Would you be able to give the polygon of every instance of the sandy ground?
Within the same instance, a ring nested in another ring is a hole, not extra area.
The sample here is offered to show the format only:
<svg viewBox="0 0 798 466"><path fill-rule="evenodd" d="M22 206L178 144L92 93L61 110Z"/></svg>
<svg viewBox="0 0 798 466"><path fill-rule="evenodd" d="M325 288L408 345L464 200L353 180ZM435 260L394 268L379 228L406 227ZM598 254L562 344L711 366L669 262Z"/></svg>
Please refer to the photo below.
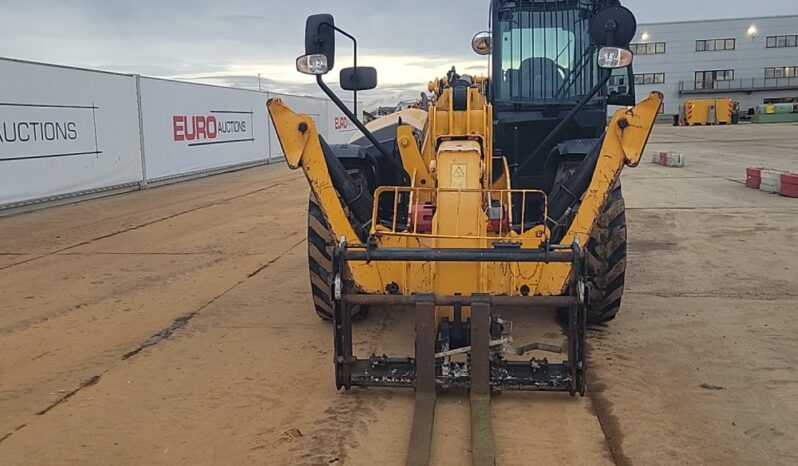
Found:
<svg viewBox="0 0 798 466"><path fill-rule="evenodd" d="M0 219L0 462L4 464L263 464L403 464L412 411L412 392L384 390L336 392L332 377L330 328L312 315L305 265L305 182L297 173L275 166ZM798 169L798 125L687 128L658 127L649 150L678 150L688 155L688 167L679 171L646 164L624 174L630 231L630 275L621 318L591 331L592 365L589 396L579 400L560 395L506 394L494 399L493 418L500 464L593 465L611 464L784 465L798 464L798 372L794 366L798 349L798 201L747 190L742 184L746 165ZM434 464L468 464L469 416L466 395L444 394L436 414ZM401 310L377 310L356 330L358 351L411 354L413 324ZM560 339L561 330L550 312L535 317L511 312L516 340Z"/></svg>

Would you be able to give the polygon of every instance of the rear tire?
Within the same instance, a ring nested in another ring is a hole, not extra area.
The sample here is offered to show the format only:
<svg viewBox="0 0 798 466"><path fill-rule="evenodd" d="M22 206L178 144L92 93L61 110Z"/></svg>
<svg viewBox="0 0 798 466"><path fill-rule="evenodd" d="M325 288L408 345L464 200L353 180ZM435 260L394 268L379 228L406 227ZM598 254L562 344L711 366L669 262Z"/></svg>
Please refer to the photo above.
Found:
<svg viewBox="0 0 798 466"><path fill-rule="evenodd" d="M589 323L596 324L603 323L614 319L620 310L625 284L627 249L627 229L625 211L625 204L620 183L617 183L611 192L603 210L597 221L593 234L585 250L588 270L592 281L590 296L590 305L587 311L587 319Z"/></svg>
<svg viewBox="0 0 798 466"><path fill-rule="evenodd" d="M308 209L308 261L311 290L315 311L319 318L328 321L333 321L334 304L330 296L333 281L332 270L332 251L334 240L322 210L313 194L311 192ZM364 306L355 306L352 310L353 321L361 321L367 316L368 308Z"/></svg>

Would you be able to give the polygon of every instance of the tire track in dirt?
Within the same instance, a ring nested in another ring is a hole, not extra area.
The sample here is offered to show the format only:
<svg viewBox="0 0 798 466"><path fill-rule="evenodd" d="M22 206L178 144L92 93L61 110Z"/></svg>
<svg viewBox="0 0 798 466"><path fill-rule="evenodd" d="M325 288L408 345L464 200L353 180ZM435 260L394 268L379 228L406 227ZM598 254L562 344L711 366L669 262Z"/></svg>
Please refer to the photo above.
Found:
<svg viewBox="0 0 798 466"><path fill-rule="evenodd" d="M313 428L301 430L294 428L285 431L283 436L270 446L277 448L287 444L292 463L302 466L313 466L321 464L342 465L351 461L348 451L356 451L362 446L360 438L367 434L372 423L380 421L379 413L383 412L386 404L395 394L391 391L383 391L353 390L339 393L320 411L320 417L313 422ZM379 353L379 344L396 323L396 312L388 312L383 309L372 309L371 318L380 318L361 324L356 343L366 354ZM317 349L314 343L308 349Z"/></svg>
<svg viewBox="0 0 798 466"><path fill-rule="evenodd" d="M623 434L619 419L613 413L613 404L603 394L606 386L597 379L594 367L593 351L588 351L588 362L593 376L589 377L587 395L590 399L593 412L601 428L605 443L614 464L618 466L629 466L633 464L631 460L624 452L622 446ZM588 340L591 347L604 338L603 330L600 326L589 329Z"/></svg>
<svg viewBox="0 0 798 466"><path fill-rule="evenodd" d="M62 254L74 249L130 232L138 230L208 208L223 205L232 201L244 198L269 191L275 188L286 185L283 183L278 183L239 195L208 203L163 217L137 225L100 236L65 247L45 254L41 254L25 260L0 267L1 271L40 260L55 255Z"/></svg>
<svg viewBox="0 0 798 466"><path fill-rule="evenodd" d="M120 361L130 360L142 352L167 340L180 330L184 328L197 316L203 311L215 303L279 261L291 253L307 241L304 237L282 253L246 275L245 277L198 308L177 318L167 327L158 331L136 348L121 356ZM68 392L51 404L35 413L37 417L43 416L76 395L85 388L93 386L99 383L103 377L113 370L115 365L86 380L75 389ZM24 424L0 437L0 444L11 437L17 432L25 428L28 424Z"/></svg>

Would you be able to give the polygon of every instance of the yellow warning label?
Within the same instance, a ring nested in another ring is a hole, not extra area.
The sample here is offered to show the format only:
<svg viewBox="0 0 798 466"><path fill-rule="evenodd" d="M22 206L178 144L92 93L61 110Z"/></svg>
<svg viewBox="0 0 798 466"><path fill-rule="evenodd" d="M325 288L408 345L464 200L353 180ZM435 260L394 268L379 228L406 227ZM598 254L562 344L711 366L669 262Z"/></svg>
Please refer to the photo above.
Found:
<svg viewBox="0 0 798 466"><path fill-rule="evenodd" d="M457 165L452 165L451 170L451 189L466 189L467 185L467 165L463 164L459 164Z"/></svg>

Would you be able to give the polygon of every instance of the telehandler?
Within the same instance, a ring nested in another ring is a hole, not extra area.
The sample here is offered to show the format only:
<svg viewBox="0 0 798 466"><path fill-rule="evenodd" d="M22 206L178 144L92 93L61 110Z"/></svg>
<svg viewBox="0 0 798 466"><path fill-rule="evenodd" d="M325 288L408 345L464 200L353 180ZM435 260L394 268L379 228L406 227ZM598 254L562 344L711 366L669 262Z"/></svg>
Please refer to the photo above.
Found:
<svg viewBox="0 0 798 466"><path fill-rule="evenodd" d="M377 87L377 70L357 65L357 40L336 25L331 15L311 15L306 24L305 54L296 60L299 72L314 75L321 89L362 133L349 145L327 145L310 115L295 113L277 98L269 101L268 108L289 167L303 169L312 190L308 213L309 265L316 314L333 322L336 387L409 387L417 393L407 464L428 464L437 389L468 389L471 397L473 464L493 464L495 459L489 410L491 393L502 391L564 391L573 395L585 393L587 362L586 325L614 319L620 307L626 268L626 219L619 177L624 166L638 166L663 98L655 92L636 104L630 44L636 33L636 17L616 0L492 0L489 31L473 37L474 52L491 57L488 77L473 77L452 71L429 85L432 96L425 109L408 109L364 125L323 80L334 67L337 34L355 42L355 67L340 70L340 87L356 93ZM364 318L370 305L411 309L415 317L415 355L402 357L372 355L363 359L353 355L353 321ZM534 343L518 349L515 359L504 355L512 325L496 313L503 308L557 308L567 320L567 348ZM547 357L517 358L531 352L564 353L564 362L550 362ZM621 107L607 124L609 105ZM614 76L627 86L611 88Z"/></svg>

